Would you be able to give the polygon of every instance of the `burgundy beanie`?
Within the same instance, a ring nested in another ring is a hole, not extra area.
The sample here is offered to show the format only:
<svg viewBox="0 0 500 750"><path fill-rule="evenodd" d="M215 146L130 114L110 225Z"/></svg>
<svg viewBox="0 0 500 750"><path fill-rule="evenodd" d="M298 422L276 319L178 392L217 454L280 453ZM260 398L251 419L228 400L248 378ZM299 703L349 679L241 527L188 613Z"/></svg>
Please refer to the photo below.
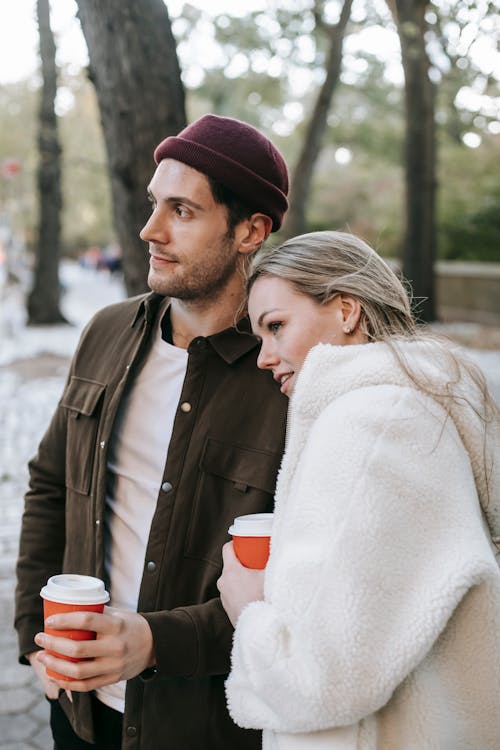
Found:
<svg viewBox="0 0 500 750"><path fill-rule="evenodd" d="M183 162L219 182L244 201L250 209L270 216L273 223L272 232L280 228L284 214L288 207L288 171L283 157L270 140L253 127L236 119L207 114L185 128L176 136L167 137L155 148L154 159L158 165L162 159L169 158Z"/></svg>

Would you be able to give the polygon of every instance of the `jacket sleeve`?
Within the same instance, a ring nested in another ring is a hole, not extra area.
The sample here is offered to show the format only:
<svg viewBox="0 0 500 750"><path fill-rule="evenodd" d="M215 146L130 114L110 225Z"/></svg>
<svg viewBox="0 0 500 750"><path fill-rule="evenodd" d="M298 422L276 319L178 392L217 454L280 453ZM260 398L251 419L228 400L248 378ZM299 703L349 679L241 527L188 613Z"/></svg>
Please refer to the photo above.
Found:
<svg viewBox="0 0 500 750"><path fill-rule="evenodd" d="M315 422L295 470L287 498L277 494L276 533L266 574L265 601L248 604L237 621L232 656L232 670L225 687L231 716L240 726L269 729L280 732L306 732L352 724L385 705L396 688L428 654L466 591L488 577L497 568L484 529L468 457L453 424L435 402L409 388L377 386L351 392L329 406ZM285 457L282 472L290 471Z"/></svg>
<svg viewBox="0 0 500 750"><path fill-rule="evenodd" d="M202 604L179 608L168 611L142 613L149 624L152 631L156 661L156 669L159 676L178 676L191 678L204 677L208 675L226 675L230 668L230 657L233 629L218 597Z"/></svg>
<svg viewBox="0 0 500 750"><path fill-rule="evenodd" d="M19 551L16 570L17 580L15 599L15 627L18 631L19 659L21 663L27 663L26 654L38 649L33 640L35 634L43 630L43 603L40 597L40 590L50 576L62 571L66 544L66 450L68 423L68 414L62 403L87 335L92 329L92 319L82 333L71 364L62 396L35 455L29 463L29 489L26 495L21 527Z"/></svg>
<svg viewBox="0 0 500 750"><path fill-rule="evenodd" d="M29 463L30 487L26 495L17 565L17 576L15 626L18 632L20 661L27 664L25 655L38 649L33 640L35 634L43 629L43 605L39 591L49 577L62 569L65 541L65 470L66 416L63 408L59 405L33 459Z"/></svg>

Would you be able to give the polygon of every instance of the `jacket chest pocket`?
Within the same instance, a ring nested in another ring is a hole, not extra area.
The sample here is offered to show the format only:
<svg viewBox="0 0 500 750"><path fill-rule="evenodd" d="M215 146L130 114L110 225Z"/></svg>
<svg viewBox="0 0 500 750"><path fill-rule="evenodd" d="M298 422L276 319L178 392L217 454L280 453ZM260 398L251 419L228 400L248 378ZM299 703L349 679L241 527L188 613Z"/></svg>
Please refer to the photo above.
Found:
<svg viewBox="0 0 500 750"><path fill-rule="evenodd" d="M101 405L106 386L94 381L72 376L61 401L61 405L68 410L67 422L66 467L66 486L80 494L88 495L90 491Z"/></svg>
<svg viewBox="0 0 500 750"><path fill-rule="evenodd" d="M222 563L221 547L229 538L227 531L235 516L252 513L271 512L273 508L273 498L277 472L280 464L281 455L248 447L231 445L208 437L200 462L200 471L186 539L185 552L186 556L207 561L220 567Z"/></svg>

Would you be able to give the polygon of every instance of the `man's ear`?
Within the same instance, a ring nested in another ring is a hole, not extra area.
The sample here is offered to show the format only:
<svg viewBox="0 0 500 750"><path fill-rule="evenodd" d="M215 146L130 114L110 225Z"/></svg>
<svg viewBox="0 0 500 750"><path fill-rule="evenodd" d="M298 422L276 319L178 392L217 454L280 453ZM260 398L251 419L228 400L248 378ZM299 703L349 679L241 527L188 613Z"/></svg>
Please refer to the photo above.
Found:
<svg viewBox="0 0 500 750"><path fill-rule="evenodd" d="M270 217L261 213L256 213L239 224L235 231L237 241L239 242L238 251L242 254L247 255L252 253L258 249L269 235L272 229L272 221Z"/></svg>

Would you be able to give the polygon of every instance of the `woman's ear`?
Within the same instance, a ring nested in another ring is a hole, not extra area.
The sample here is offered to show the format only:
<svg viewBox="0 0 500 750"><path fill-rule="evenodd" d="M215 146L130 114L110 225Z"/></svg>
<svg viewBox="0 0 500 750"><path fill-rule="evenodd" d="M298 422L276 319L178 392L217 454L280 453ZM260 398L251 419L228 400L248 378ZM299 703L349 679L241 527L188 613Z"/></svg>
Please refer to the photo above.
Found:
<svg viewBox="0 0 500 750"><path fill-rule="evenodd" d="M261 213L255 213L248 219L244 220L236 227L235 232L236 238L239 243L238 251L242 254L248 255L259 249L271 231L272 227L272 221L270 217Z"/></svg>
<svg viewBox="0 0 500 750"><path fill-rule="evenodd" d="M362 313L362 308L360 302L357 298L345 294L341 294L340 297L342 317L343 332L348 336L356 333L360 324Z"/></svg>

